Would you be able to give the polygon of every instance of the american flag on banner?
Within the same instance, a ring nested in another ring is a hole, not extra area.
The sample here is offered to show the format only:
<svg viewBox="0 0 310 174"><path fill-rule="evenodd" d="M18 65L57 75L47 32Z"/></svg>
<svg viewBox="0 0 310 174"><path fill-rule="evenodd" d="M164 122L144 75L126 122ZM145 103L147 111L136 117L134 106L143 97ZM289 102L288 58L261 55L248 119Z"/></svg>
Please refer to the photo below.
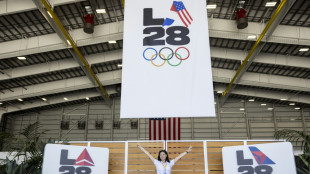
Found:
<svg viewBox="0 0 310 174"><path fill-rule="evenodd" d="M178 13L179 16L182 21L186 27L191 24L191 20L192 22L193 20L191 16L186 9L182 1L173 1L173 4L170 10Z"/></svg>
<svg viewBox="0 0 310 174"><path fill-rule="evenodd" d="M149 140L180 140L180 118L150 118L149 121Z"/></svg>

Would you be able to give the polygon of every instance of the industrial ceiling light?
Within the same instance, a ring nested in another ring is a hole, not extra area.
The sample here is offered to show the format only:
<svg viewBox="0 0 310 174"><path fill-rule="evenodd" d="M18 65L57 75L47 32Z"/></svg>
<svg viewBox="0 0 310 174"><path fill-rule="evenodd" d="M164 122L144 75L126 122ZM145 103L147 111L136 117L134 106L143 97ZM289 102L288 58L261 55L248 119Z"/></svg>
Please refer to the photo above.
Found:
<svg viewBox="0 0 310 174"><path fill-rule="evenodd" d="M261 106L266 106L268 104L261 104Z"/></svg>
<svg viewBox="0 0 310 174"><path fill-rule="evenodd" d="M282 101L286 101L288 99L284 98L279 99Z"/></svg>
<svg viewBox="0 0 310 174"><path fill-rule="evenodd" d="M47 101L47 99L45 98L40 98L44 101Z"/></svg>
<svg viewBox="0 0 310 174"><path fill-rule="evenodd" d="M246 109L244 108L240 108L241 111L244 111Z"/></svg>
<svg viewBox="0 0 310 174"><path fill-rule="evenodd" d="M16 57L20 60L26 60L26 57L22 56Z"/></svg>
<svg viewBox="0 0 310 174"><path fill-rule="evenodd" d="M218 94L222 94L224 92L222 91L217 91Z"/></svg>
<svg viewBox="0 0 310 174"><path fill-rule="evenodd" d="M17 100L22 102L23 100L19 98L19 99Z"/></svg>
<svg viewBox="0 0 310 174"><path fill-rule="evenodd" d="M86 100L90 100L90 98L88 97L86 97Z"/></svg>
<svg viewBox="0 0 310 174"><path fill-rule="evenodd" d="M114 40L112 40L107 42L110 44L114 44L118 43Z"/></svg>
<svg viewBox="0 0 310 174"><path fill-rule="evenodd" d="M68 45L72 46L71 45L71 44L69 40L67 40Z"/></svg>
<svg viewBox="0 0 310 174"><path fill-rule="evenodd" d="M91 14L93 12L91 6L85 6L85 9L88 14Z"/></svg>
<svg viewBox="0 0 310 174"><path fill-rule="evenodd" d="M96 9L96 13L106 13L106 10L104 9Z"/></svg>
<svg viewBox="0 0 310 174"><path fill-rule="evenodd" d="M309 48L300 48L299 50L300 52L304 52L309 51Z"/></svg>
<svg viewBox="0 0 310 174"><path fill-rule="evenodd" d="M294 109L299 110L300 110L300 107L297 107Z"/></svg>
<svg viewBox="0 0 310 174"><path fill-rule="evenodd" d="M47 10L48 15L52 18L53 18L50 12L48 11Z"/></svg>
<svg viewBox="0 0 310 174"><path fill-rule="evenodd" d="M121 67L122 67L122 64L119 64L116 66Z"/></svg>
<svg viewBox="0 0 310 174"><path fill-rule="evenodd" d="M277 2L275 1L271 1L273 2L267 2L265 6L266 7L272 7L276 6Z"/></svg>
<svg viewBox="0 0 310 174"><path fill-rule="evenodd" d="M0 102L0 105L4 104Z"/></svg>
<svg viewBox="0 0 310 174"><path fill-rule="evenodd" d="M273 108L267 108L267 110L273 110Z"/></svg>
<svg viewBox="0 0 310 174"><path fill-rule="evenodd" d="M215 4L210 5L212 4L208 5L207 4L207 9L216 9L217 5Z"/></svg>
<svg viewBox="0 0 310 174"><path fill-rule="evenodd" d="M247 101L253 102L256 100L254 99L250 99Z"/></svg>
<svg viewBox="0 0 310 174"><path fill-rule="evenodd" d="M249 35L248 38L250 40L256 39L256 36L254 35Z"/></svg>
<svg viewBox="0 0 310 174"><path fill-rule="evenodd" d="M69 99L65 97L64 100L68 101L67 100Z"/></svg>
<svg viewBox="0 0 310 174"><path fill-rule="evenodd" d="M293 106L295 105L295 103L291 103L288 105Z"/></svg>

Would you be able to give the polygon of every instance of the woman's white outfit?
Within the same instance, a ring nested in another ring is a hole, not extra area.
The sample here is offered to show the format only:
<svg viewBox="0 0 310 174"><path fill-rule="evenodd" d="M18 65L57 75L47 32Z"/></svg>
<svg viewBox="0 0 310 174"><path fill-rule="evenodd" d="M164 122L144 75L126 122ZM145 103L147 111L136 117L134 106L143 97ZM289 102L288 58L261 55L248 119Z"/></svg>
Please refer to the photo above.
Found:
<svg viewBox="0 0 310 174"><path fill-rule="evenodd" d="M162 162L155 159L154 162L154 164L156 168L157 174L171 174L171 169L174 164L174 160L171 160L169 164L169 162L163 163Z"/></svg>

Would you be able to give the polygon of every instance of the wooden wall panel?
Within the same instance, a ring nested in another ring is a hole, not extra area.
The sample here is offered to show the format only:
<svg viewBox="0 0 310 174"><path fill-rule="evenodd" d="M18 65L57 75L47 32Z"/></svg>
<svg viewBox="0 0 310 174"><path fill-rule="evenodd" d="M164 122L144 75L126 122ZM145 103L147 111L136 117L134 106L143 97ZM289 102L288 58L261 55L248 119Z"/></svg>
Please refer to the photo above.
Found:
<svg viewBox="0 0 310 174"><path fill-rule="evenodd" d="M125 142L115 142L103 143L97 142L99 143L91 143L90 147L100 147L109 148L109 174L124 174L125 164Z"/></svg>
<svg viewBox="0 0 310 174"><path fill-rule="evenodd" d="M212 142L207 142L207 146L208 164L208 168L209 174L223 174L223 167L222 152L222 148L228 146L233 146L242 145L245 143L242 141L231 141L227 142L219 141L216 141Z"/></svg>
<svg viewBox="0 0 310 174"><path fill-rule="evenodd" d="M193 147L191 152L178 161L172 169L172 174L204 174L206 169L205 168L204 141L186 142L171 142L167 141L167 147L166 147L170 160L174 159L189 148L191 146ZM223 174L222 148L229 146L238 146L246 144L249 145L258 144L275 143L281 141L226 141L224 140L220 141L207 141L206 144L208 172L208 174ZM156 170L154 165L147 155L137 147L137 142L128 142L128 149L127 174L156 174ZM125 170L126 142L91 142L90 147L100 147L109 148L109 174L124 174ZM160 142L139 142L139 144L149 152L157 160L159 150L164 149L165 145L164 141ZM70 145L87 146L87 142L71 142Z"/></svg>
<svg viewBox="0 0 310 174"><path fill-rule="evenodd" d="M193 147L191 152L178 161L173 168L172 173L175 174L183 174L187 173L194 174L200 174L204 173L205 169L204 164L204 156L203 141L199 142L168 142L167 145L167 151L169 155L170 160L174 159L175 158L185 151L191 146Z"/></svg>
<svg viewBox="0 0 310 174"><path fill-rule="evenodd" d="M247 145L260 144L273 143L277 143L277 141L247 141L246 143Z"/></svg>
<svg viewBox="0 0 310 174"><path fill-rule="evenodd" d="M156 174L155 166L154 165L147 155L138 148L136 142L129 142L128 145L128 166L127 171L128 169L128 174L137 174L141 173L146 174ZM163 149L164 149L164 142L149 142L145 143L141 142L140 145L146 150L147 150L156 160L158 156L158 152Z"/></svg>
<svg viewBox="0 0 310 174"><path fill-rule="evenodd" d="M80 146L87 146L87 143L69 143L69 145Z"/></svg>

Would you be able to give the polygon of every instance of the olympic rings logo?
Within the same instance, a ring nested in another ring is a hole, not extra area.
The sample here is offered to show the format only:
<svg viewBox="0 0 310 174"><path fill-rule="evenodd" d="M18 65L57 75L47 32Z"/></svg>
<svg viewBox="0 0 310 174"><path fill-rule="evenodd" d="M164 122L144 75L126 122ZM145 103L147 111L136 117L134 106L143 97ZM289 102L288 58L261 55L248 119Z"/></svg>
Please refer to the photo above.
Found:
<svg viewBox="0 0 310 174"><path fill-rule="evenodd" d="M181 47L177 48L174 52L171 48L167 47L162 47L158 53L157 50L153 48L149 47L150 48L146 48L143 53L143 56L146 61L150 61L154 66L159 67L163 66L166 62L171 66L175 66L174 67L178 66L183 62L181 61L187 60L190 56L190 51L185 47ZM184 58L177 52L182 49L185 49L187 52L187 57L184 57ZM154 54L149 58L146 57L145 54L147 50L151 50L154 51ZM154 61L157 57L158 57L163 60L163 63L158 65L159 64L155 64ZM172 65L171 60L174 56L175 57L179 60L179 63L175 64L173 64ZM167 57L163 54L162 53L163 49L164 50L167 49L171 51L171 53L167 55Z"/></svg>

